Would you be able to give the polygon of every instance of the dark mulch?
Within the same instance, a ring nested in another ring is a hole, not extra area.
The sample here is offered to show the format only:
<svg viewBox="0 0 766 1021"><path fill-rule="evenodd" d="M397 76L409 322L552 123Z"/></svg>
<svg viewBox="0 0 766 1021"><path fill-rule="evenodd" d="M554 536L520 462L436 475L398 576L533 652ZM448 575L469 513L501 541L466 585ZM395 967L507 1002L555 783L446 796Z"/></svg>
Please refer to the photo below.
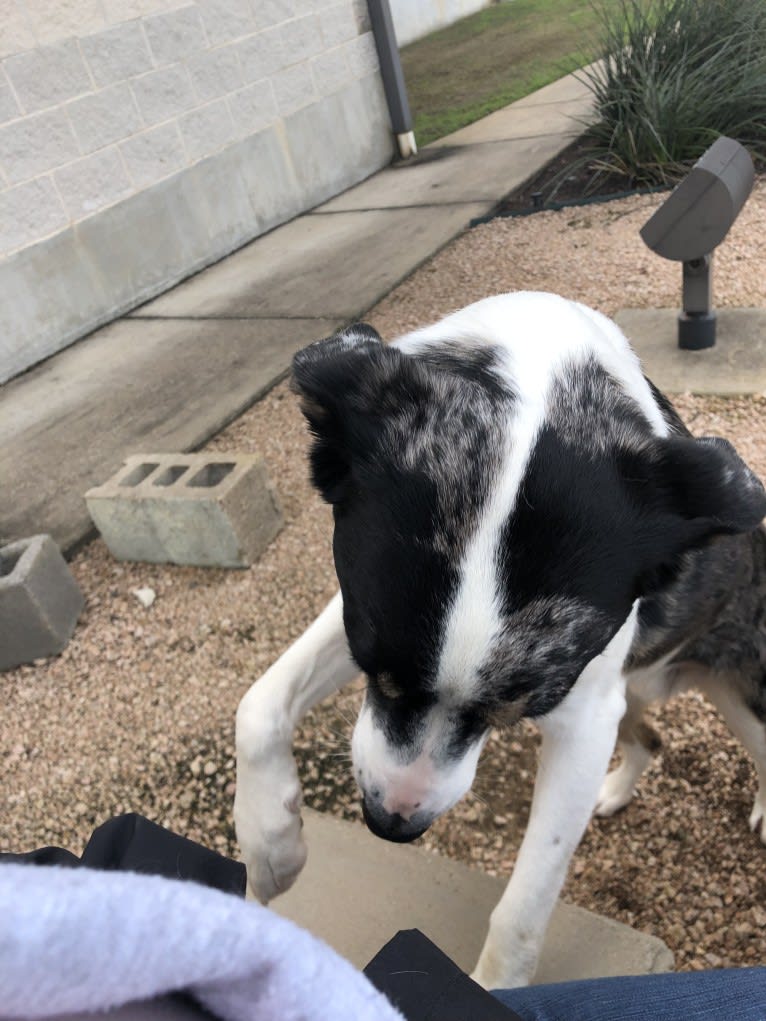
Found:
<svg viewBox="0 0 766 1021"><path fill-rule="evenodd" d="M619 174L607 174L596 170L591 162L587 160L588 144L585 136L581 136L536 173L532 178L504 199L498 208L496 215L522 214L548 208L558 208L560 204L567 204L621 197L639 190L632 179ZM643 187L643 191L651 190Z"/></svg>
<svg viewBox="0 0 766 1021"><path fill-rule="evenodd" d="M673 185L652 187L637 184L634 179L617 173L607 174L595 168L592 161L587 160L588 148L587 135L582 135L569 146L537 172L534 176L504 199L494 214L499 216L520 215L567 205L625 197L630 194L669 190ZM766 172L766 161L753 158L757 177L762 177Z"/></svg>

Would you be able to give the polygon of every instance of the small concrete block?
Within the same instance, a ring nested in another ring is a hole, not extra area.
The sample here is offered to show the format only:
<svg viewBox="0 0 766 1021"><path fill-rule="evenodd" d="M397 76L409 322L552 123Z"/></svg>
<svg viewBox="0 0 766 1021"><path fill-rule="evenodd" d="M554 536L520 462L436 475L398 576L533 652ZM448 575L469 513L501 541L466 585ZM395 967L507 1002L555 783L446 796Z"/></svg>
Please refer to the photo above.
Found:
<svg viewBox="0 0 766 1021"><path fill-rule="evenodd" d="M0 549L0 670L8 670L25 663L61 652L69 641L84 604L83 596L56 544L49 535L39 535L12 543Z"/></svg>
<svg viewBox="0 0 766 1021"><path fill-rule="evenodd" d="M225 454L166 454L139 454L129 457L122 468L102 486L91 489L85 496L90 514L111 552L117 559L200 566L247 567L257 558L282 527L283 518L279 502L260 457Z"/></svg>

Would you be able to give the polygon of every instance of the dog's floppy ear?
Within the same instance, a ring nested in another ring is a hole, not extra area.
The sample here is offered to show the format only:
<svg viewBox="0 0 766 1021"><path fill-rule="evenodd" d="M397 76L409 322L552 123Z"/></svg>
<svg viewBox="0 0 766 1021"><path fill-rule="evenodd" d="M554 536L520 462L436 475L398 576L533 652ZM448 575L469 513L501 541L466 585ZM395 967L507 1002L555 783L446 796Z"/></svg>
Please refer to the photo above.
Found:
<svg viewBox="0 0 766 1021"><path fill-rule="evenodd" d="M629 455L623 466L623 480L641 512L637 521L633 540L640 552L643 580L642 587L653 585L684 551L702 546L715 536L748 532L758 526L766 514L766 493L761 483L726 440L706 437L697 439L688 436L675 435L658 441L636 455Z"/></svg>
<svg viewBox="0 0 766 1021"><path fill-rule="evenodd" d="M369 359L371 353L382 349L381 337L374 328L365 323L358 323L339 331L330 337L315 342L295 353L292 362L292 388L300 397L302 410L313 430L325 422L333 415L339 400L345 397L351 373L364 367L364 362Z"/></svg>
<svg viewBox="0 0 766 1021"><path fill-rule="evenodd" d="M652 444L637 455L629 455L623 466L622 476L640 512L632 539L641 566L637 581L638 594L645 595L663 586L674 577L679 556L685 552L705 545L716 536L748 532L757 527L766 515L766 493L762 484L741 459L731 444L724 439L675 435Z"/></svg>
<svg viewBox="0 0 766 1021"><path fill-rule="evenodd" d="M664 489L670 497L675 511L684 519L698 522L707 534L727 534L742 533L754 529L766 515L766 493L761 482L739 456L733 446L725 439L714 437L693 438L674 435L662 443L658 468Z"/></svg>
<svg viewBox="0 0 766 1021"><path fill-rule="evenodd" d="M294 356L292 366L292 388L300 396L301 408L316 439L311 452L312 481L327 502L337 505L345 495L355 451L373 446L382 393L404 358L399 351L384 346L378 333L370 325L359 323L346 328L328 338L309 345Z"/></svg>

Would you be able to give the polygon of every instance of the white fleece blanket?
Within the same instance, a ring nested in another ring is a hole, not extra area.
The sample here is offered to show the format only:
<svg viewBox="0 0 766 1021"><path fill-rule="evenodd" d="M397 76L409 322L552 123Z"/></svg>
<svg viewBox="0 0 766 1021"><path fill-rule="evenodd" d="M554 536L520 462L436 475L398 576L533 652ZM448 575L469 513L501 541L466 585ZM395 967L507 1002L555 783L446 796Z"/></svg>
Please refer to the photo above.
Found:
<svg viewBox="0 0 766 1021"><path fill-rule="evenodd" d="M319 940L260 905L193 883L136 874L45 866L0 864L0 1017L40 1018L61 1013L102 1010L178 990L192 991L200 1003L224 1021L400 1021L402 1016L358 971Z"/></svg>

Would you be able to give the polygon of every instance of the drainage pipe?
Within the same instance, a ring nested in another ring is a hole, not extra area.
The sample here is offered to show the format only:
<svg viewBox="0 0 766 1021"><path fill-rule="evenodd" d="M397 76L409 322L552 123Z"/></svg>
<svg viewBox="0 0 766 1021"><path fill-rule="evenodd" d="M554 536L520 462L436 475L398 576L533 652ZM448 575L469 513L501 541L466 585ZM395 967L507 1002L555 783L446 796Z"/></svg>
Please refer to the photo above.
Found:
<svg viewBox="0 0 766 1021"><path fill-rule="evenodd" d="M416 154L417 150L412 124L412 120L390 8L388 0L367 0L373 33L376 45L384 88L392 125L401 158L407 158Z"/></svg>

